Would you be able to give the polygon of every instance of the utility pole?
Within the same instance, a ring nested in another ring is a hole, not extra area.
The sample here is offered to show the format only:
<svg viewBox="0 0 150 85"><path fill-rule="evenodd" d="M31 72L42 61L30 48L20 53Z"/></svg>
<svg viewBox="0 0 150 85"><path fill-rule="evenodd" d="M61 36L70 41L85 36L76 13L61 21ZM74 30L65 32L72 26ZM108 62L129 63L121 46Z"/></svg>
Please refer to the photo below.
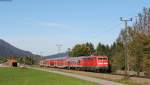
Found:
<svg viewBox="0 0 150 85"><path fill-rule="evenodd" d="M56 44L58 51L58 55L61 51L61 47L64 45L60 44ZM60 56L59 55L59 57L60 57Z"/></svg>
<svg viewBox="0 0 150 85"><path fill-rule="evenodd" d="M127 19L123 19L121 16L120 21L123 21L125 24L126 33L125 38L125 43L124 41L125 45L125 79L128 79L129 77L128 73L129 69L128 62L128 22L133 20L132 19L132 18Z"/></svg>
<svg viewBox="0 0 150 85"><path fill-rule="evenodd" d="M71 50L72 49L68 48L67 57L71 56L69 55Z"/></svg>

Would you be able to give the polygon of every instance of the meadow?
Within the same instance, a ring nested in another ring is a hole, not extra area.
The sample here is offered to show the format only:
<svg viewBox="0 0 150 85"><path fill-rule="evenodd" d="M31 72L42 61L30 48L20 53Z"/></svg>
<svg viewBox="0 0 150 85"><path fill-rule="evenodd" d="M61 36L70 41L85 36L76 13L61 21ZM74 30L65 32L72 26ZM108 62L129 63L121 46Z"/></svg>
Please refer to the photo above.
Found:
<svg viewBox="0 0 150 85"><path fill-rule="evenodd" d="M27 68L0 68L0 85L99 85L91 82L90 82L74 78L64 76L52 73L40 71L39 70L35 70Z"/></svg>

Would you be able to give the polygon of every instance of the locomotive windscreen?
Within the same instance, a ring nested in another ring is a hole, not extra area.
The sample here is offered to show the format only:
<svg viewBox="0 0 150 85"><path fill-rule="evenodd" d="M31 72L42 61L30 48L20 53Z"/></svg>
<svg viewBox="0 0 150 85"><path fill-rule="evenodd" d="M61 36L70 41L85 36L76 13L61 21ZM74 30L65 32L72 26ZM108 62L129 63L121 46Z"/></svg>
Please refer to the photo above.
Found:
<svg viewBox="0 0 150 85"><path fill-rule="evenodd" d="M98 58L98 60L107 60L107 58Z"/></svg>

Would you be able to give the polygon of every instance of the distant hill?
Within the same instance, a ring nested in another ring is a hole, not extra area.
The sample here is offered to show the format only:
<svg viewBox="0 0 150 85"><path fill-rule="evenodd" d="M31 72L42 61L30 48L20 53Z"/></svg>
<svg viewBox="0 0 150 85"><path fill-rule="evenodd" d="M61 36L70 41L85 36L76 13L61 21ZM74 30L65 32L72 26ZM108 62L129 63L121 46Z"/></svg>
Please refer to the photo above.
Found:
<svg viewBox="0 0 150 85"><path fill-rule="evenodd" d="M22 50L18 48L17 48L14 46L1 39L0 40L0 56L29 56L33 55L31 52Z"/></svg>
<svg viewBox="0 0 150 85"><path fill-rule="evenodd" d="M45 57L47 58L57 58L69 56L68 55L67 51L66 53L61 53L55 54L48 56Z"/></svg>

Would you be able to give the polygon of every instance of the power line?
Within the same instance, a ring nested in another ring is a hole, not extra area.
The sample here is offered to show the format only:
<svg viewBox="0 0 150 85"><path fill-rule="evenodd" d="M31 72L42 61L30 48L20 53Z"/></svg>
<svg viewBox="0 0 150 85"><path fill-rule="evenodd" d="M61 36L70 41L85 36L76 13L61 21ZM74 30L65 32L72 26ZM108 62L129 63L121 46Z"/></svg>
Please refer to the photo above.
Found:
<svg viewBox="0 0 150 85"><path fill-rule="evenodd" d="M109 32L115 29L122 24L120 23L117 24L111 27L108 28L110 29L105 30L105 32Z"/></svg>
<svg viewBox="0 0 150 85"><path fill-rule="evenodd" d="M121 23L117 23L112 26L112 22L113 23L117 21L116 17L115 19L110 20L112 21L109 20L110 23L108 23L101 28L103 28L107 30L104 30L104 32L107 32L111 30L117 28L115 27L120 26Z"/></svg>

